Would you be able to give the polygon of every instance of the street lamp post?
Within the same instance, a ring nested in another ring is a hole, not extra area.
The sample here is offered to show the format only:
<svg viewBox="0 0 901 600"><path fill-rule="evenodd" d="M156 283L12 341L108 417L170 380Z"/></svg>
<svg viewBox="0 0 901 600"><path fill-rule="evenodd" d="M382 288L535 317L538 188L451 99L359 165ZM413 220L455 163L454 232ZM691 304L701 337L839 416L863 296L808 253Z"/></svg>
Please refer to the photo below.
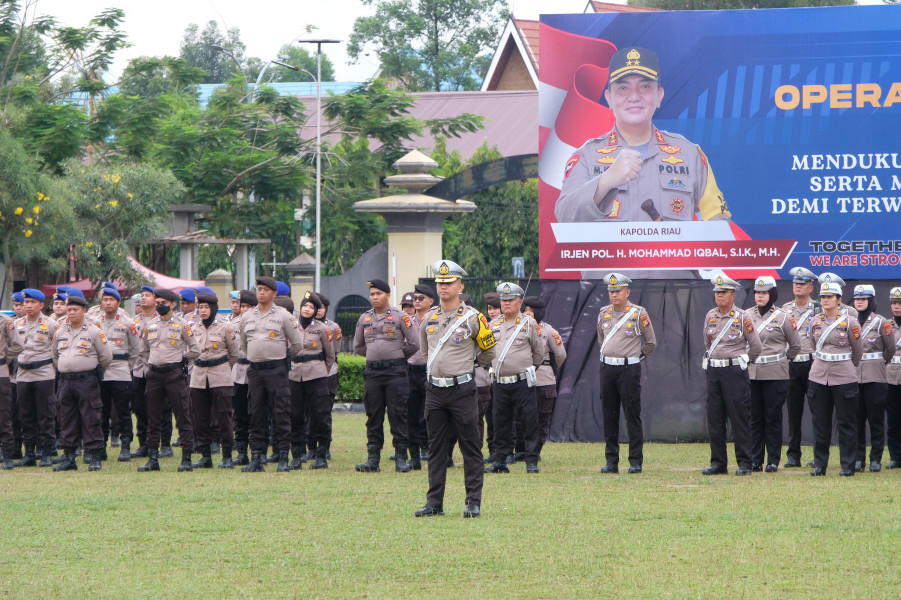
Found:
<svg viewBox="0 0 901 600"><path fill-rule="evenodd" d="M321 270L321 112L321 70L322 44L338 43L342 40L334 39L320 39L300 38L295 41L302 43L315 43L317 47L317 69L316 86L317 108L317 139L316 162L316 234L315 271L314 292L320 292Z"/></svg>

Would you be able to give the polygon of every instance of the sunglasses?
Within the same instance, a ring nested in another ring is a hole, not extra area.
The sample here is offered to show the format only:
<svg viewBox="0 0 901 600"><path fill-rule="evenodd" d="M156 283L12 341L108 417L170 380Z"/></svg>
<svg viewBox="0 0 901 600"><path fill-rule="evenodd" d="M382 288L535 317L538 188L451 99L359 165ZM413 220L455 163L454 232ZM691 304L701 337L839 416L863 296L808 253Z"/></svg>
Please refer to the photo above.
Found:
<svg viewBox="0 0 901 600"><path fill-rule="evenodd" d="M414 295L413 298L414 301L424 301L426 298L426 296L422 295Z"/></svg>

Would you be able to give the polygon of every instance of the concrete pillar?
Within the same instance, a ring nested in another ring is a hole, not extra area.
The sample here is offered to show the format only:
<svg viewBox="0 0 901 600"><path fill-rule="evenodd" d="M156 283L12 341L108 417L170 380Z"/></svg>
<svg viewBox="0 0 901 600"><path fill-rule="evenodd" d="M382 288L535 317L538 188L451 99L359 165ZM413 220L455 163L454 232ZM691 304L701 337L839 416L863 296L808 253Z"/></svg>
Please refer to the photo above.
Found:
<svg viewBox="0 0 901 600"><path fill-rule="evenodd" d="M205 284L209 287L214 290L219 300L219 307L229 308L229 292L233 289L232 274L224 270L220 269L212 272L205 277Z"/></svg>
<svg viewBox="0 0 901 600"><path fill-rule="evenodd" d="M239 243L235 245L235 281L237 289L242 290L246 290L250 289L250 283L248 280L248 249L247 245Z"/></svg>
<svg viewBox="0 0 901 600"><path fill-rule="evenodd" d="M186 280L191 280L195 279L193 274L194 258L193 244L179 244L179 251L180 264L179 273L179 278Z"/></svg>

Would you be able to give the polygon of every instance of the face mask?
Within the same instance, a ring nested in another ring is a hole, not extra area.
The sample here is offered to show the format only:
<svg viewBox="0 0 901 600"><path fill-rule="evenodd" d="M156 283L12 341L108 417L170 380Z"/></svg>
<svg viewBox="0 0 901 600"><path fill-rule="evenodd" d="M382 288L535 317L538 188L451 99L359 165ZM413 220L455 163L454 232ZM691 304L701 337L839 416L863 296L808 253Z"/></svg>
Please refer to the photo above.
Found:
<svg viewBox="0 0 901 600"><path fill-rule="evenodd" d="M171 307L167 305L161 304L156 304L156 312L160 315L165 315L169 313L171 309Z"/></svg>

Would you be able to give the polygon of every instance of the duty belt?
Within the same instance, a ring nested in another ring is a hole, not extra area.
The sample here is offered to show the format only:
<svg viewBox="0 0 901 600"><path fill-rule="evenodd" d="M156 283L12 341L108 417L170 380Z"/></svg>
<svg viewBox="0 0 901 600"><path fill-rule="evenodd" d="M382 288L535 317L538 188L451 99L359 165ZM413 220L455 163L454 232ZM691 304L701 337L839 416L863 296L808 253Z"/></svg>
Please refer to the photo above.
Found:
<svg viewBox="0 0 901 600"><path fill-rule="evenodd" d="M547 366L551 366L551 362L548 358L548 360L543 360L541 364Z"/></svg>
<svg viewBox="0 0 901 600"><path fill-rule="evenodd" d="M740 358L732 358L730 359L709 359L709 366L715 367L719 367L740 366Z"/></svg>
<svg viewBox="0 0 901 600"><path fill-rule="evenodd" d="M391 368L393 367L402 366L406 364L406 359L400 358L396 359L393 359L381 361L366 361L366 368L378 370Z"/></svg>
<svg viewBox="0 0 901 600"><path fill-rule="evenodd" d="M778 353L780 354L772 355L760 356L753 362L756 364L766 364L771 363L778 362L786 358L786 353Z"/></svg>
<svg viewBox="0 0 901 600"><path fill-rule="evenodd" d="M196 359L194 362L195 366L208 368L209 367L214 367L228 362L228 355L224 355L210 360L204 360Z"/></svg>
<svg viewBox="0 0 901 600"><path fill-rule="evenodd" d="M804 354L799 354L791 361L797 363L808 362L812 359L812 355L811 353L808 353Z"/></svg>
<svg viewBox="0 0 901 600"><path fill-rule="evenodd" d="M276 360L256 362L250 362L250 369L255 370L270 370L281 366L285 366L285 359L278 359Z"/></svg>
<svg viewBox="0 0 901 600"><path fill-rule="evenodd" d="M815 352L814 357L823 361L828 362L836 362L848 360L851 360L852 356L853 355L849 353L845 354L835 354L820 352Z"/></svg>
<svg viewBox="0 0 901 600"><path fill-rule="evenodd" d="M882 352L873 352L871 353L863 353L861 359L862 360L884 360L884 356Z"/></svg>
<svg viewBox="0 0 901 600"><path fill-rule="evenodd" d="M324 361L326 357L324 351L314 355L297 355L292 358L292 362L297 363L303 363L315 361Z"/></svg>
<svg viewBox="0 0 901 600"><path fill-rule="evenodd" d="M897 356L894 356L891 361L892 364L901 364L901 357Z"/></svg>
<svg viewBox="0 0 901 600"><path fill-rule="evenodd" d="M513 384L518 382L527 378L527 373L520 373L513 376L504 377L500 376L495 376L495 382L502 384Z"/></svg>
<svg viewBox="0 0 901 600"><path fill-rule="evenodd" d="M443 377L430 377L430 382L433 386L445 388L463 384L473 380L473 374L465 374L460 376L441 378Z"/></svg>
<svg viewBox="0 0 901 600"><path fill-rule="evenodd" d="M30 363L18 363L19 368L27 370L32 370L37 369L44 366L52 364L52 359L45 359Z"/></svg>
<svg viewBox="0 0 901 600"><path fill-rule="evenodd" d="M604 356L603 359L604 364L615 366L620 366L636 364L640 363L640 357L612 357Z"/></svg>
<svg viewBox="0 0 901 600"><path fill-rule="evenodd" d="M166 373L178 369L182 367L182 362L174 362L172 363L168 363L161 365L157 365L151 364L150 367L151 371L158 373Z"/></svg>
<svg viewBox="0 0 901 600"><path fill-rule="evenodd" d="M0 360L0 366L6 365L7 363L7 358L5 357L1 359Z"/></svg>
<svg viewBox="0 0 901 600"><path fill-rule="evenodd" d="M427 364L414 364L408 363L408 371L415 373L425 373L427 370Z"/></svg>
<svg viewBox="0 0 901 600"><path fill-rule="evenodd" d="M113 354L112 356L113 360L128 360L129 358L129 354L125 353L121 353L123 354Z"/></svg>
<svg viewBox="0 0 901 600"><path fill-rule="evenodd" d="M250 363L249 359L245 358L239 358L237 362L239 363L237 364L249 365Z"/></svg>
<svg viewBox="0 0 901 600"><path fill-rule="evenodd" d="M91 377L98 377L97 369L92 369L92 370L77 372L66 373L62 372L59 373L59 378L63 380L74 380L83 379Z"/></svg>

